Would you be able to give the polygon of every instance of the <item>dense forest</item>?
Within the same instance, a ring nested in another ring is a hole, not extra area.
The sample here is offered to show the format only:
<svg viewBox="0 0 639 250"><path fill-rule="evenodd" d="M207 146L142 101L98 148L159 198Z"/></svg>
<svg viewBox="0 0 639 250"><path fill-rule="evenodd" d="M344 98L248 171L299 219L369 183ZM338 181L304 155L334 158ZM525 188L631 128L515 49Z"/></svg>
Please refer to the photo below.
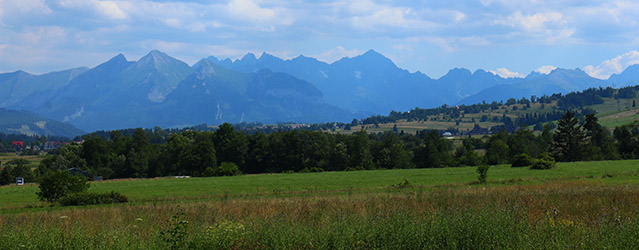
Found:
<svg viewBox="0 0 639 250"><path fill-rule="evenodd" d="M4 162L0 180L4 184L12 182L12 178L19 174L32 181L49 170L60 170L75 168L87 170L91 176L101 176L105 178L136 178L179 175L200 176L215 176L240 174L355 170L409 168L432 168L502 164L509 163L516 165L520 160L541 158L562 161L573 161L639 158L639 122L615 128L613 133L600 125L593 114L585 115L582 125L574 112L565 113L554 132L547 123L542 132L536 135L528 129L520 129L514 133L508 133L504 130L482 138L465 138L459 143L446 139L437 130L423 131L410 135L391 132L372 134L361 131L349 135L315 131L295 130L265 134L261 132L250 134L237 130L230 124L223 124L215 131L185 131L170 133L166 130L136 129L131 132L115 131L86 135L82 144L71 143L62 147L54 154L44 159L35 171L25 170L24 162Z"/></svg>

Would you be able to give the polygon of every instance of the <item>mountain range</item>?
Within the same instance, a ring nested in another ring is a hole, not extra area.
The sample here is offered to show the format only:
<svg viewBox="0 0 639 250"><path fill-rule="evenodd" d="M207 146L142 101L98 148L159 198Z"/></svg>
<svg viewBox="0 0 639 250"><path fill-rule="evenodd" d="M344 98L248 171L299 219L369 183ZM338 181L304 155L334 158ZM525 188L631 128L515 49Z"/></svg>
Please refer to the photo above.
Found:
<svg viewBox="0 0 639 250"><path fill-rule="evenodd" d="M402 111L417 107L424 108L436 107L445 104L468 104L542 95L578 91L591 87L622 86L639 83L639 65L628 67L624 72L612 76L607 80L595 79L579 69L556 69L548 74L533 72L524 78L504 78L481 69L474 72L461 68L452 69L444 76L434 79L420 72L410 72L398 67L389 59L373 50L352 58L346 57L329 64L310 57L301 56L286 60L264 53L258 58L250 53L240 59L235 60L207 57L191 66L160 51L153 50L137 61L129 61L121 54L93 68L79 68L39 75L33 75L22 71L0 74L0 108L28 111L75 126L85 131L107 130L134 127L171 127L205 123L212 124L246 122L295 122L308 123L352 120L376 114L386 114L393 110Z"/></svg>

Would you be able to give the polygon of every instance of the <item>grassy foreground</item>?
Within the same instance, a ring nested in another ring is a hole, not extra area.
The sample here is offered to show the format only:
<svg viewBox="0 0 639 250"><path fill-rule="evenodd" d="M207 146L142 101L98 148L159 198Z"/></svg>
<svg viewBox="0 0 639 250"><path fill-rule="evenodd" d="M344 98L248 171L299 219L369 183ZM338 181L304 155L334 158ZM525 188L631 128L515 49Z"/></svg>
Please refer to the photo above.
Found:
<svg viewBox="0 0 639 250"><path fill-rule="evenodd" d="M36 186L0 187L0 247L0 249L152 249L161 248L230 249L529 249L601 248L639 249L639 161L615 161L559 164L554 170L539 171L503 166L491 167L488 174L489 185L476 185L474 168L400 170L300 174L251 175L236 177L216 178L126 180L92 183L91 191L116 190L130 197L132 202L128 204L69 208L51 207L35 199ZM403 187L391 187L407 179L411 184Z"/></svg>

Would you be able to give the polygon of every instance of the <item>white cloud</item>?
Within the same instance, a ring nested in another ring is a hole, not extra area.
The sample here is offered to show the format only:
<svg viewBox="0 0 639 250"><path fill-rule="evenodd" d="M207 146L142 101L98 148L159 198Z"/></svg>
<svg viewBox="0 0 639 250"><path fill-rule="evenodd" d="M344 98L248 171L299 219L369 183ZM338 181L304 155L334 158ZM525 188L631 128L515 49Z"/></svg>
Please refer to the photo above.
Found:
<svg viewBox="0 0 639 250"><path fill-rule="evenodd" d="M102 17L109 19L117 20L126 19L128 16L118 3L114 1L87 0L62 0L57 3L62 7L72 9L87 10L95 13Z"/></svg>
<svg viewBox="0 0 639 250"><path fill-rule="evenodd" d="M334 62L342 58L347 57L354 57L362 54L363 52L357 49L353 49L349 50L344 48L341 46L336 46L338 47L323 52L317 55L310 55L313 57L317 58L318 60L330 63Z"/></svg>
<svg viewBox="0 0 639 250"><path fill-rule="evenodd" d="M537 13L533 15L524 15L519 11L509 18L517 24L529 31L538 32L542 32L547 30L549 26L560 26L565 24L566 22L563 18L562 13L557 12Z"/></svg>
<svg viewBox="0 0 639 250"><path fill-rule="evenodd" d="M125 19L128 17L127 16L124 12L118 5L118 4L112 1L96 1L94 7L97 12L108 18L113 19Z"/></svg>
<svg viewBox="0 0 639 250"><path fill-rule="evenodd" d="M635 64L639 64L639 51L633 50L603 62L599 65L595 66L589 65L584 67L584 71L589 75L596 78L603 79L608 79L612 74L616 74L620 73L628 67Z"/></svg>
<svg viewBox="0 0 639 250"><path fill-rule="evenodd" d="M513 72L505 68L497 68L499 69L492 71L494 70L489 71L489 72L499 76L503 78L521 78L526 77L521 74L517 72Z"/></svg>
<svg viewBox="0 0 639 250"><path fill-rule="evenodd" d="M549 65L545 65L547 66L542 66L535 70L535 72L537 72L541 74L550 74L553 70L557 69L557 67Z"/></svg>
<svg viewBox="0 0 639 250"><path fill-rule="evenodd" d="M5 10L16 11L22 13L32 12L33 11L43 13L50 13L51 11L47 5L44 0L0 0L0 10L5 9Z"/></svg>
<svg viewBox="0 0 639 250"><path fill-rule="evenodd" d="M290 14L288 14L284 8L268 8L260 6L255 0L231 0L227 6L227 10L231 17L237 19L247 19L259 23L268 25L269 24L291 25L294 21L294 20Z"/></svg>
<svg viewBox="0 0 639 250"><path fill-rule="evenodd" d="M246 18L253 19L257 21L268 21L275 18L276 14L274 10L266 8L263 8L258 5L252 0L231 0L228 5L228 9L230 13L241 17Z"/></svg>
<svg viewBox="0 0 639 250"><path fill-rule="evenodd" d="M527 44L525 43L552 45L559 45L574 44L581 41L573 36L578 30L574 23L571 23L570 20L578 19L573 16L567 17L562 11L554 11L540 12L532 14L523 14L519 10L507 17L503 18L496 18L491 21L494 31L500 31L497 27L501 25L514 28L514 31L509 32L504 30L502 34L516 44Z"/></svg>
<svg viewBox="0 0 639 250"><path fill-rule="evenodd" d="M55 26L42 26L40 27L30 27L26 29L19 33L15 34L17 41L22 44L26 44L35 45L43 47L50 47L55 44L59 44L64 42L67 38L67 33L66 29L61 27Z"/></svg>
<svg viewBox="0 0 639 250"><path fill-rule="evenodd" d="M394 28L405 28L418 29L432 25L427 22L419 19L417 14L411 7L396 7L387 5L379 4L369 0L359 0L351 3L349 7L350 14L349 18L352 26L357 29L362 29L372 31L387 27Z"/></svg>

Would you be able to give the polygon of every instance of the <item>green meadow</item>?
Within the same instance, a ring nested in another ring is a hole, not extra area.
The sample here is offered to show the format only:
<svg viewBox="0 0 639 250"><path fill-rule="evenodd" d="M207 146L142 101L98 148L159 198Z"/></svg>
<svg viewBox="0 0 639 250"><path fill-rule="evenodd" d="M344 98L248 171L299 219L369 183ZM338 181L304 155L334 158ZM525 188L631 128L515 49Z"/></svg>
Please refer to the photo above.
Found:
<svg viewBox="0 0 639 250"><path fill-rule="evenodd" d="M411 169L329 172L313 173L266 174L225 177L130 179L92 182L89 190L98 192L117 191L129 197L132 203L213 200L232 197L291 196L311 196L316 194L355 192L387 192L391 186L406 180L413 186L423 188L468 186L477 183L477 174L474 167L463 167L459 168ZM491 166L488 175L488 185L500 185L537 183L554 180L594 179L607 183L639 183L639 160L616 161L558 163L557 168L548 171L532 170L525 168L514 168L509 165ZM0 214L4 210L18 211L25 207L40 207L48 204L38 201L35 193L38 189L36 183L23 186L12 185L0 187Z"/></svg>
<svg viewBox="0 0 639 250"><path fill-rule="evenodd" d="M129 197L129 204L65 207L38 201L35 194L38 188L34 185L0 187L0 249L541 249L590 249L595 248L636 249L639 245L639 160L560 163L552 170L532 170L504 165L489 167L487 184L478 184L475 167L453 168L249 175L231 177L134 179L91 182L90 192L117 191Z"/></svg>

